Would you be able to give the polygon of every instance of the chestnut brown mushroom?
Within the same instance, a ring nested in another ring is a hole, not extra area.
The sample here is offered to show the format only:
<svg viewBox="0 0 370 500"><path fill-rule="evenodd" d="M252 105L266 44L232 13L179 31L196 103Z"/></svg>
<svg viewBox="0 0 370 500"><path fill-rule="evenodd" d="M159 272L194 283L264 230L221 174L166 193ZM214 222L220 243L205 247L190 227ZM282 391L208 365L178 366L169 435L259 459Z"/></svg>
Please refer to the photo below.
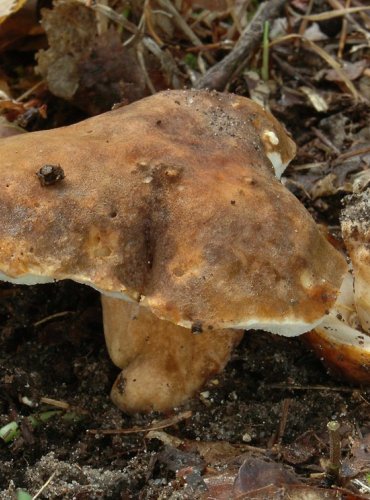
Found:
<svg viewBox="0 0 370 500"><path fill-rule="evenodd" d="M2 195L0 199L0 262L1 280L28 284L69 279L92 286L103 294L104 329L111 358L123 370L111 392L115 403L126 411L165 410L181 403L195 392L213 374L223 368L244 329L260 329L284 335L298 335L315 327L335 303L346 265L344 259L323 237L309 214L299 202L277 179L294 154L295 145L273 116L248 99L230 94L202 91L166 91L68 127L4 139L0 144ZM60 167L65 177L49 185L42 185L36 175L44 165Z"/></svg>
<svg viewBox="0 0 370 500"><path fill-rule="evenodd" d="M342 212L341 221L342 234L351 262L352 270L346 276L343 282L339 296L334 308L319 326L305 335L307 341L333 373L354 382L368 384L370 383L370 245L370 188L361 194L348 196L345 200L347 204Z"/></svg>

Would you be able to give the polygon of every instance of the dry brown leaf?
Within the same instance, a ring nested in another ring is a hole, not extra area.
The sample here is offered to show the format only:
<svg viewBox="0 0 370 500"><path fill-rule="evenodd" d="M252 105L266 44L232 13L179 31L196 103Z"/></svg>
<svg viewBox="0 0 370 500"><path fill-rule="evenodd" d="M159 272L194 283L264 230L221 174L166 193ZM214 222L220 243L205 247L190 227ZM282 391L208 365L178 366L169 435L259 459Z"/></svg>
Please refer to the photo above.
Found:
<svg viewBox="0 0 370 500"><path fill-rule="evenodd" d="M97 114L110 109L115 103L124 102L129 103L147 95L144 77L138 63L137 56L133 48L123 47L118 30L110 29L101 34L98 33L94 11L79 2L72 1L67 3L58 2L52 10L43 10L43 24L49 40L49 49L40 51L37 55L38 70L47 81L50 91L57 96L70 101L91 115Z"/></svg>
<svg viewBox="0 0 370 500"><path fill-rule="evenodd" d="M290 40L295 39L299 39L321 58L327 62L327 64L333 68L351 93L356 101L358 101L363 98L361 97L356 89L353 84L342 70L341 66L331 55L318 45L312 41L300 35L296 34L291 34L282 37L271 42L270 46Z"/></svg>
<svg viewBox="0 0 370 500"><path fill-rule="evenodd" d="M26 132L25 130L15 124L12 123L7 120L4 116L0 116L0 139L2 138L20 134Z"/></svg>
<svg viewBox="0 0 370 500"><path fill-rule="evenodd" d="M326 101L325 100L316 90L306 86L301 86L300 89L308 98L310 102L317 112L324 112L328 111L329 107Z"/></svg>
<svg viewBox="0 0 370 500"><path fill-rule="evenodd" d="M257 500L289 498L291 500L326 500L342 498L349 498L340 495L338 490L331 490L314 487L301 483L297 475L276 462L266 461L258 458L250 457L242 464L234 480L233 475L234 468L228 468L220 474L214 475L209 474L204 477L204 481L207 486L208 491L201 496L202 500L209 500L213 499L222 500L245 500L253 498ZM360 497L353 495L352 500Z"/></svg>
<svg viewBox="0 0 370 500"><path fill-rule="evenodd" d="M353 63L346 61L343 62L342 70L349 80L353 81L360 77L369 64L366 60L361 60ZM340 82L342 81L341 77L338 74L337 70L332 69L327 71L325 75L325 79L329 81Z"/></svg>
<svg viewBox="0 0 370 500"><path fill-rule="evenodd" d="M337 177L334 173L330 173L318 181L316 183L313 187L310 193L313 199L316 199L323 196L330 196L336 194L338 190L338 188L335 184Z"/></svg>
<svg viewBox="0 0 370 500"><path fill-rule="evenodd" d="M235 3L235 0L231 1L223 0L187 0L183 3L189 8L189 7L209 10L210 11L222 11L227 10L230 5Z"/></svg>
<svg viewBox="0 0 370 500"><path fill-rule="evenodd" d="M302 16L298 16L310 21L322 21L331 19L347 15L366 11L370 11L370 6L362 6L360 7L349 7L340 9L336 9L318 14L308 15Z"/></svg>
<svg viewBox="0 0 370 500"><path fill-rule="evenodd" d="M302 464L306 462L318 453L319 443L317 439L315 439L315 435L313 431L307 431L292 443L287 445L281 445L281 453L284 460L290 464L295 465Z"/></svg>

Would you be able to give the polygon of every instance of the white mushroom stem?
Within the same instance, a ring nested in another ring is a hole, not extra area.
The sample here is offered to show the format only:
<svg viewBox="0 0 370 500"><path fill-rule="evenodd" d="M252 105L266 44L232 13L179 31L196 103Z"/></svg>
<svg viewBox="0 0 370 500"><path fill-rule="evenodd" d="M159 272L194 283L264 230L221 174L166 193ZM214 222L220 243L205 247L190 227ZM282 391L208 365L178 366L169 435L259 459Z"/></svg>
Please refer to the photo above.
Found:
<svg viewBox="0 0 370 500"><path fill-rule="evenodd" d="M118 299L102 296L104 329L108 350L113 361L117 366L123 369L113 386L111 395L115 404L123 410L129 413L154 410L165 411L181 404L203 386L207 379L223 369L230 357L233 347L241 340L243 333L239 331L228 330L210 331L194 334L190 330L159 319L144 307Z"/></svg>

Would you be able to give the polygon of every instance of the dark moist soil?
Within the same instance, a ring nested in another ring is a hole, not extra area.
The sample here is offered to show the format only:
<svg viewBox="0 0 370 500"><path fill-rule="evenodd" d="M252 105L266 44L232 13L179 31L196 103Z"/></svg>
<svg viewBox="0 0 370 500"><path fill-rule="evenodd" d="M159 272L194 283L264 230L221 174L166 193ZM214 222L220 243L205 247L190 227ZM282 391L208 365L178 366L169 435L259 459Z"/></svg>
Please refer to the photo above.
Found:
<svg viewBox="0 0 370 500"><path fill-rule="evenodd" d="M0 358L0 427L13 420L19 423L19 435L12 442L0 444L0 499L10 499L18 487L35 494L52 475L52 481L38 498L93 499L119 499L196 498L196 493L188 496L181 481L177 480L168 459L163 458L164 445L159 439L146 439L143 432L121 435L94 434L88 430L144 427L164 415L127 416L114 407L109 398L109 390L118 372L109 360L104 343L98 293L69 281L29 287L2 284L0 290L0 340L2 347ZM182 408L174 411L192 410L192 417L165 430L169 435L199 443L206 441L225 441L231 444L262 448L261 452L286 462L288 445L309 431L313 431L310 442L322 443L301 460L296 459L296 471L303 476L312 470L317 471L320 458L329 456L326 423L334 419L342 423L343 438L362 432L366 435L370 419L370 408L366 393L333 380L299 338L287 339L256 331L247 334L223 374L213 378L203 392ZM65 412L57 413L46 422L33 426L26 417L59 409L41 402L44 396L70 405ZM283 452L277 456L277 442ZM284 415L288 419L283 430Z"/></svg>

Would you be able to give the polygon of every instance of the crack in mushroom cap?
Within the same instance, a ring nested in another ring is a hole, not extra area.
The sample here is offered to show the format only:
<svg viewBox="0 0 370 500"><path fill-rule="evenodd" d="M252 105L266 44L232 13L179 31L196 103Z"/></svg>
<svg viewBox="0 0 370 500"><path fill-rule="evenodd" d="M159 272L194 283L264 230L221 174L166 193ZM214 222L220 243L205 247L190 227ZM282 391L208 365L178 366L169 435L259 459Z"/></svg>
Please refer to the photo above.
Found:
<svg viewBox="0 0 370 500"><path fill-rule="evenodd" d="M166 91L68 127L3 139L0 144L2 195L0 201L0 270L4 280L28 284L69 278L90 285L106 294L137 301L147 306L159 317L183 326L200 325L202 329L223 328L260 328L287 335L303 333L317 323L334 304L346 265L342 257L325 239L304 207L276 178L268 154L280 155L281 165L287 164L294 154L295 147L275 118L250 100L230 94L202 91ZM42 188L35 174L45 164L60 165L65 173L65 180Z"/></svg>

